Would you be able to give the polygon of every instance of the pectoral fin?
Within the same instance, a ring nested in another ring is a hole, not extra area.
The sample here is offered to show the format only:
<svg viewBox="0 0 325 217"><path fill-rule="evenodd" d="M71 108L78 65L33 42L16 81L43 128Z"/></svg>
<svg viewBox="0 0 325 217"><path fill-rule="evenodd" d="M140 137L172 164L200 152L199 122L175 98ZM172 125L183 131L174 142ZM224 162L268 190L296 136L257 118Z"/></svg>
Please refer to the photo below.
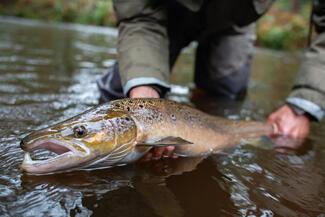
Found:
<svg viewBox="0 0 325 217"><path fill-rule="evenodd" d="M144 146L153 146L157 147L174 146L180 146L193 144L193 143L183 139L179 137L173 137L169 136L171 137L166 137L158 140L152 141L146 141L142 143L141 143L137 145Z"/></svg>

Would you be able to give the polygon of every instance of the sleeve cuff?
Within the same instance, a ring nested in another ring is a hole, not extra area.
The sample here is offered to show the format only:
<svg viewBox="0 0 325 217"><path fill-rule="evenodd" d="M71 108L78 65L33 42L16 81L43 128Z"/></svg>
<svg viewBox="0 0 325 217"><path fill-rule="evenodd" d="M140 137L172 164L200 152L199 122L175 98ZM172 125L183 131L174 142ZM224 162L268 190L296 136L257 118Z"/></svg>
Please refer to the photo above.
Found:
<svg viewBox="0 0 325 217"><path fill-rule="evenodd" d="M170 89L170 84L169 84L166 82L161 80L154 77L137 77L139 78L134 78L127 81L123 88L123 92L126 97L127 95L131 89L137 86L148 85L157 85L167 89Z"/></svg>
<svg viewBox="0 0 325 217"><path fill-rule="evenodd" d="M306 112L317 120L319 121L322 120L325 114L325 112L321 107L314 103L308 100L302 98L294 97L291 97L287 98L286 102L289 104L299 108Z"/></svg>

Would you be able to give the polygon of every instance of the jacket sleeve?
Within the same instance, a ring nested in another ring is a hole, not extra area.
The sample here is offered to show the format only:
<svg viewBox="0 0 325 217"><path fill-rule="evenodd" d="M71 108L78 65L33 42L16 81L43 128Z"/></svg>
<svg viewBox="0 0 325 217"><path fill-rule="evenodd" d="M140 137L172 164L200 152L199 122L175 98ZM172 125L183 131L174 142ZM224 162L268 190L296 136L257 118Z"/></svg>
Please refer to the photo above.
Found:
<svg viewBox="0 0 325 217"><path fill-rule="evenodd" d="M314 9L313 20L318 35L312 43L305 53L305 57L298 73L298 75L292 91L287 100L288 103L293 105L305 111L311 115L318 120L322 119L324 115L325 105L325 21L325 1L320 0L314 5Z"/></svg>
<svg viewBox="0 0 325 217"><path fill-rule="evenodd" d="M119 34L118 39L118 57L119 67L124 93L126 95L132 87L143 85L157 85L169 88L169 53L168 48L169 44L166 25L167 23L167 17L165 9L159 1L137 0L114 0L114 7L118 23Z"/></svg>

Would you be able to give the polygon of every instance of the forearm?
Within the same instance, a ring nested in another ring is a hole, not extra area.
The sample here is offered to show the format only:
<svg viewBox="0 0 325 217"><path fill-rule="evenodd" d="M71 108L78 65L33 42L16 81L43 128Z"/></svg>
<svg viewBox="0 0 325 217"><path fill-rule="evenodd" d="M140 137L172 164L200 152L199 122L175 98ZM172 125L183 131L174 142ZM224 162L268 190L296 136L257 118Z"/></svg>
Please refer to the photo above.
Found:
<svg viewBox="0 0 325 217"><path fill-rule="evenodd" d="M168 39L166 26L167 20L163 6L152 6L144 0L135 1L131 0L127 1L121 1L117 0L114 2L118 20L119 33L118 44L118 60L123 89L125 95L133 88L137 86L148 85L158 85L169 89L169 66Z"/></svg>
<svg viewBox="0 0 325 217"><path fill-rule="evenodd" d="M316 30L319 35L315 39L307 50L302 64L292 91L290 95L287 100L288 103L302 109L313 117L318 120L322 119L325 113L325 54L325 23L321 21L325 19L325 1L319 1L317 5L315 5L315 12L313 15L313 19Z"/></svg>

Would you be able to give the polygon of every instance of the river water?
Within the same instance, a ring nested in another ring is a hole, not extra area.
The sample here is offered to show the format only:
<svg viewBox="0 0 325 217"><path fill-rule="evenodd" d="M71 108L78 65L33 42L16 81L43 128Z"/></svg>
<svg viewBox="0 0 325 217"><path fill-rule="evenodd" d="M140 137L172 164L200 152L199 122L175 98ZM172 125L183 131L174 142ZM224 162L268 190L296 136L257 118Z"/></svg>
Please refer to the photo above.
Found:
<svg viewBox="0 0 325 217"><path fill-rule="evenodd" d="M103 74L116 58L116 31L111 29L74 25L62 25L4 18L0 18L0 216L162 216L167 217L194 216L325 216L325 123L314 124L308 141L300 147L290 150L275 149L263 142L257 146L242 145L202 159L168 159L140 164L95 171L80 171L48 176L33 176L22 173L19 168L23 158L23 153L19 146L20 139L32 130L39 129L77 114L92 106L97 105L99 96L95 81ZM288 93L301 59L299 54L278 52L257 49L248 95L244 101L232 102L217 99L196 92L191 99L186 95L187 89L175 88L184 92L171 95L173 99L187 102L209 113L235 119L250 119L265 120L267 114L280 105ZM172 76L174 84L191 86L192 73L193 49L187 49L180 58Z"/></svg>

